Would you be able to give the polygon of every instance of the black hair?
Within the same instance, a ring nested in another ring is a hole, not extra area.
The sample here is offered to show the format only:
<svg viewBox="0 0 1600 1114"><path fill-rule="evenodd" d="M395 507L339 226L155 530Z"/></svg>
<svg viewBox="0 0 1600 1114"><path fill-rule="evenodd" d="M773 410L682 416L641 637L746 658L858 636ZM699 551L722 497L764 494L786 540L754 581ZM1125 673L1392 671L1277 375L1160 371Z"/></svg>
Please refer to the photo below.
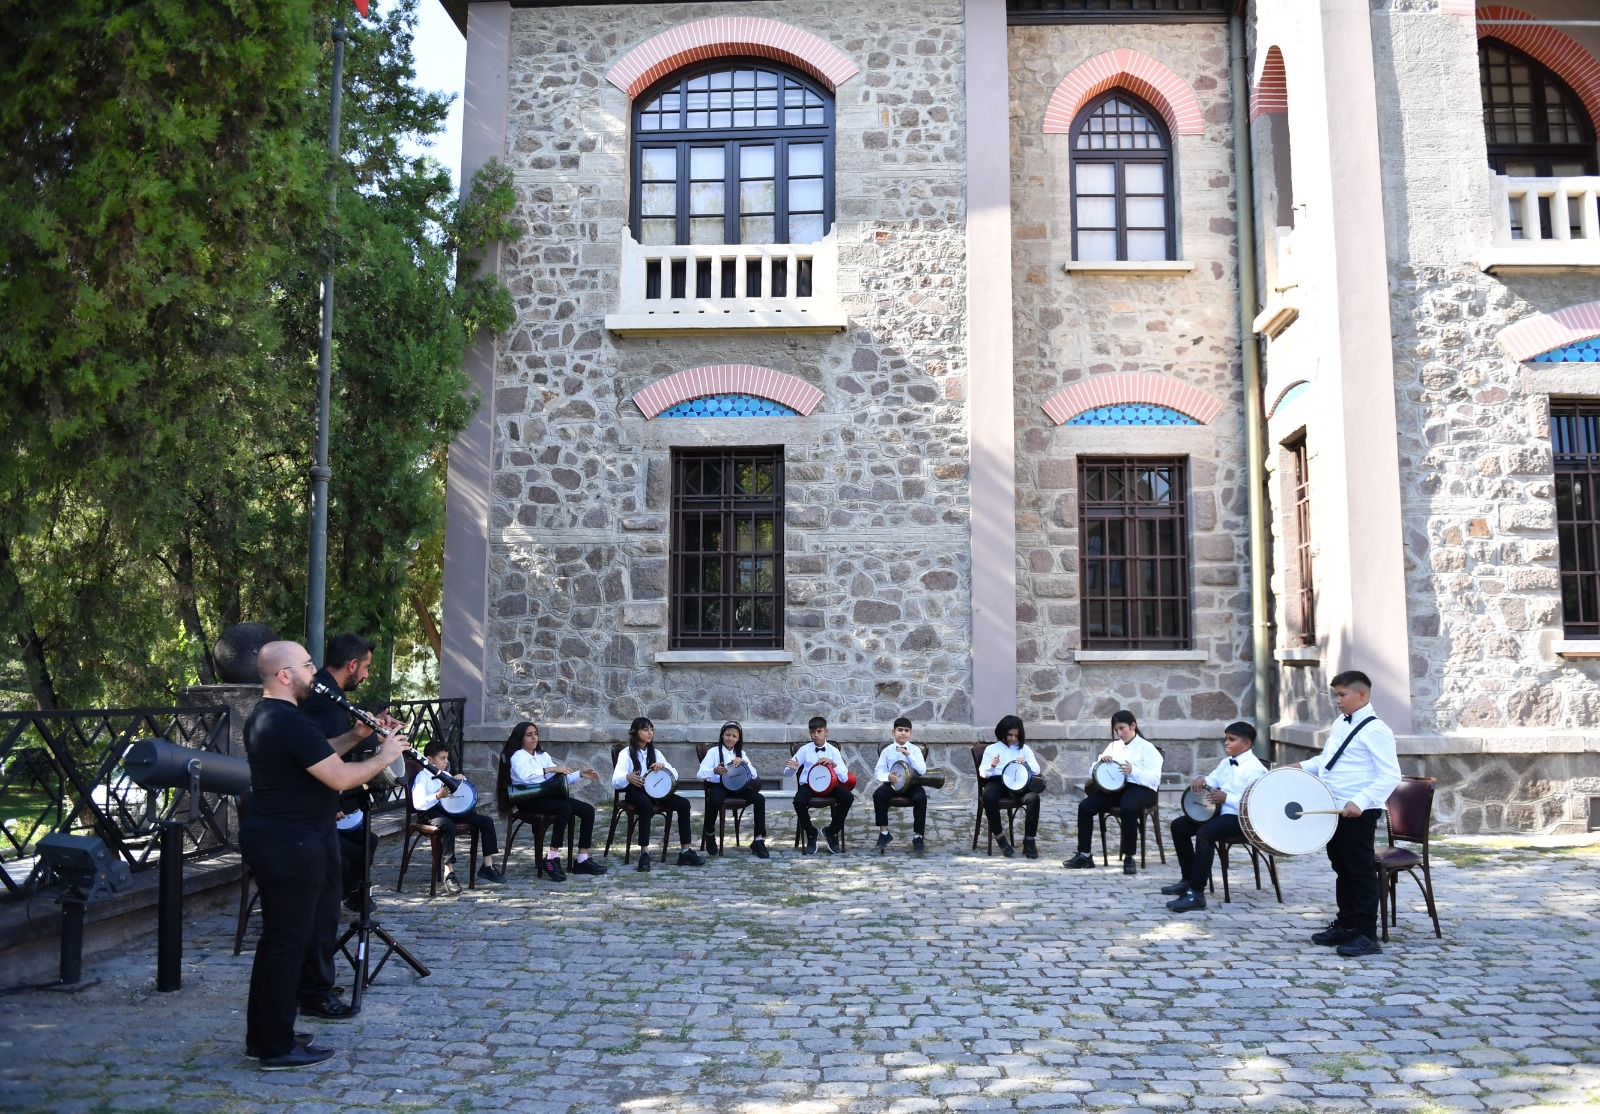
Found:
<svg viewBox="0 0 1600 1114"><path fill-rule="evenodd" d="M721 747L723 737L730 728L737 733L738 739L733 749L736 757L743 758L743 733L741 725L736 721L730 721L723 724L718 733L717 744Z"/></svg>
<svg viewBox="0 0 1600 1114"><path fill-rule="evenodd" d="M1136 718L1132 712L1126 709L1120 709L1111 716L1110 724L1113 728L1120 723L1130 725L1134 730L1135 734L1139 734L1139 728Z"/></svg>
<svg viewBox="0 0 1600 1114"><path fill-rule="evenodd" d="M324 667L330 670L342 668L352 661L358 661L374 650L374 644L354 632L345 632L336 636L327 643L324 656Z"/></svg>
<svg viewBox="0 0 1600 1114"><path fill-rule="evenodd" d="M536 730L536 725L528 721L520 721L512 729L501 751L496 781L496 800L503 810L509 810L510 806L509 792L510 782L510 757L521 749L524 734L529 727ZM536 746L536 752L541 748Z"/></svg>
<svg viewBox="0 0 1600 1114"><path fill-rule="evenodd" d="M1235 721L1227 726L1224 730L1224 734L1246 739L1254 744L1257 739L1257 732L1253 725L1244 721Z"/></svg>
<svg viewBox="0 0 1600 1114"><path fill-rule="evenodd" d="M892 726L897 729L903 727L907 729L913 729L913 724L909 717L901 716L895 719Z"/></svg>
<svg viewBox="0 0 1600 1114"><path fill-rule="evenodd" d="M631 722L628 733L628 745L630 760L637 762L637 756L640 750L639 731L648 728L653 730L654 726L653 722L647 717L639 716ZM647 768L656 764L656 755L653 740L647 749L647 761L643 764Z"/></svg>
<svg viewBox="0 0 1600 1114"><path fill-rule="evenodd" d="M826 729L828 725L826 718L819 715L811 717L808 723L808 732L816 730L820 728Z"/></svg>
<svg viewBox="0 0 1600 1114"><path fill-rule="evenodd" d="M1359 688L1370 692L1372 688L1372 683L1369 677L1363 672L1356 670L1348 670L1335 675L1330 682L1330 688L1342 687L1347 688Z"/></svg>
<svg viewBox="0 0 1600 1114"><path fill-rule="evenodd" d="M425 747L423 752L425 757L430 757L442 751L448 753L451 749L448 741L443 739L435 739L428 742Z"/></svg>
<svg viewBox="0 0 1600 1114"><path fill-rule="evenodd" d="M1007 736L1012 729L1018 731L1017 745L1023 745L1026 741L1025 727L1022 720L1017 715L1007 715L998 722L995 728L995 736L997 740L1003 743L1007 742Z"/></svg>

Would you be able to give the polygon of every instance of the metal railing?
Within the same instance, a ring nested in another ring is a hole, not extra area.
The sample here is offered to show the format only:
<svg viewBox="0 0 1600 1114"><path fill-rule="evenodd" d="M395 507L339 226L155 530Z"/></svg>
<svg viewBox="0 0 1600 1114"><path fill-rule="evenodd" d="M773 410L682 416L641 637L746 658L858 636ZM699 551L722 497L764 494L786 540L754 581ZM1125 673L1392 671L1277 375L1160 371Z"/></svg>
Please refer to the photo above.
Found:
<svg viewBox="0 0 1600 1114"><path fill-rule="evenodd" d="M1494 217L1493 239L1485 269L1501 266L1545 267L1578 266L1600 266L1600 176L1545 178L1511 177L1494 174L1491 179L1491 201Z"/></svg>

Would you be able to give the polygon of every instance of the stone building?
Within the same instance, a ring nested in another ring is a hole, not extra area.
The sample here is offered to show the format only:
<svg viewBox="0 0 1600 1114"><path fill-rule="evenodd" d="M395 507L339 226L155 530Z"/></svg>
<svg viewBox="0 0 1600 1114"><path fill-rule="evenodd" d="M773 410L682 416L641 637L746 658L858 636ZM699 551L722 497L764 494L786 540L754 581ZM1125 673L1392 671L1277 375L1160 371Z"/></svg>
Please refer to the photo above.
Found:
<svg viewBox="0 0 1600 1114"><path fill-rule="evenodd" d="M1210 759L1230 719L1262 720L1280 759L1317 744L1331 714L1327 679L1347 667L1370 672L1406 771L1439 777L1438 822L1460 830L1585 828L1600 790L1600 521L1593 484L1600 467L1600 274L1600 29L1586 0L1520 0L1517 7L1444 0L772 0L743 3L559 3L489 0L455 5L468 40L464 174L497 157L513 170L521 234L487 258L517 299L518 324L468 354L484 405L450 455L442 690L468 698L469 738L495 742L524 717L595 761L642 714L680 749L736 718L778 765L813 713L865 759L902 713L970 791L966 747L1010 711L1022 715L1058 789L1075 786L1117 707L1130 707L1182 777Z"/></svg>

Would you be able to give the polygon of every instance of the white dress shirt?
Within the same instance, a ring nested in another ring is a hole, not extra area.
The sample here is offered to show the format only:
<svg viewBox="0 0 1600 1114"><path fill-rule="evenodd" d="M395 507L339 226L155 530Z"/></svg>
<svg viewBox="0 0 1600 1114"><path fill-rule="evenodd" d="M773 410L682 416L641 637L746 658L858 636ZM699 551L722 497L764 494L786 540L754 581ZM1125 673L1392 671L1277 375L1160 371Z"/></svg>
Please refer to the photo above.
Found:
<svg viewBox="0 0 1600 1114"><path fill-rule="evenodd" d="M1127 776L1129 782L1155 790L1159 789L1163 761L1160 752L1140 735L1136 734L1128 743L1114 738L1100 755L1100 759L1109 759L1120 764L1127 761L1133 769Z"/></svg>
<svg viewBox="0 0 1600 1114"><path fill-rule="evenodd" d="M440 804L439 793L446 787L431 767L424 767L414 778L412 786L412 807L420 813Z"/></svg>
<svg viewBox="0 0 1600 1114"><path fill-rule="evenodd" d="M697 776L702 780L713 783L721 783L722 777L714 772L718 765L726 766L741 757L748 768L752 779L758 778L757 771L748 755L736 755L733 749L725 747L719 743L708 750L699 767Z"/></svg>
<svg viewBox="0 0 1600 1114"><path fill-rule="evenodd" d="M648 772L649 748L640 749L638 757L640 768L633 768L630 758L630 748L625 746L619 752L612 779L614 789L623 790L628 787L627 776L630 772L637 773L642 777ZM677 772L666 760L659 748L655 753L656 761L672 774L675 781L678 777Z"/></svg>
<svg viewBox="0 0 1600 1114"><path fill-rule="evenodd" d="M547 772L558 763L543 750L531 753L524 749L520 749L512 754L510 761L510 780L513 787L528 788L544 784L552 778L562 776ZM566 775L568 786L574 786L581 780L581 774L576 770Z"/></svg>
<svg viewBox="0 0 1600 1114"><path fill-rule="evenodd" d="M996 740L986 748L980 761L980 776L985 778L1000 777L1007 765L1014 761L1022 761L1033 776L1041 776L1041 765L1029 746L1025 743L1014 745Z"/></svg>
<svg viewBox="0 0 1600 1114"><path fill-rule="evenodd" d="M1391 729L1367 705L1353 713L1352 717L1340 716L1335 720L1321 755L1301 762L1301 767L1321 779L1333 795L1338 806L1353 802L1364 810L1385 807L1389 796L1402 779L1397 759L1395 738ZM1345 739L1362 723L1366 724L1329 770L1329 765Z"/></svg>
<svg viewBox="0 0 1600 1114"><path fill-rule="evenodd" d="M1267 772L1265 767L1252 751L1247 750L1236 758L1225 757L1204 780L1208 788L1221 790L1227 795L1218 815L1238 815L1239 803L1246 789Z"/></svg>
<svg viewBox="0 0 1600 1114"><path fill-rule="evenodd" d="M830 743L826 743L820 748L809 742L796 749L793 758L801 764L797 776L800 783L804 784L811 768L824 758L830 759L834 764L836 775L841 782L847 780L848 771L842 753Z"/></svg>
<svg viewBox="0 0 1600 1114"><path fill-rule="evenodd" d="M898 744L890 745L879 754L874 773L875 778L881 782L887 782L891 768L899 761L906 761L918 775L927 773L926 761L920 746L913 741L908 741L905 752L900 751Z"/></svg>

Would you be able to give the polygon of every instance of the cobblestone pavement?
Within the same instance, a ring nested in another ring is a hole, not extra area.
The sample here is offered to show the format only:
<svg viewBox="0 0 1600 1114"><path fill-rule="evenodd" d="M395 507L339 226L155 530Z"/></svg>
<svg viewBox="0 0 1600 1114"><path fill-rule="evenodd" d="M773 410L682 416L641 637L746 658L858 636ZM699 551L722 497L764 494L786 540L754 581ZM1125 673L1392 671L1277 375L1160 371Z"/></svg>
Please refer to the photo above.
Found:
<svg viewBox="0 0 1600 1114"><path fill-rule="evenodd" d="M1148 1109L1304 1111L1600 1110L1600 847L1445 845L1435 872L1445 936L1434 939L1414 886L1403 878L1401 922L1383 956L1348 961L1306 939L1328 920L1333 878L1321 856L1282 863L1285 905L1235 867L1234 903L1183 916L1168 914L1156 887L1176 877L1171 861L1130 879L1114 868L1066 872L1065 804L1046 817L1043 859L1003 859L969 851L970 811L936 809L930 857L912 861L902 825L888 857L871 853L869 817L852 816L850 854L804 859L777 840L770 863L736 850L702 870L664 866L647 875L615 868L606 878L532 883L532 857L518 850L508 884L449 897L382 894L380 919L435 971L425 980L390 962L354 1022L316 1025L318 1041L344 1051L318 1069L263 1074L241 1052L250 951L231 957L232 913L198 911L187 926L183 991L154 992L154 948L85 965L99 983L79 993L27 992L0 999L0 1111L468 1111L797 1114ZM376 875L391 884L397 853L386 845Z"/></svg>

